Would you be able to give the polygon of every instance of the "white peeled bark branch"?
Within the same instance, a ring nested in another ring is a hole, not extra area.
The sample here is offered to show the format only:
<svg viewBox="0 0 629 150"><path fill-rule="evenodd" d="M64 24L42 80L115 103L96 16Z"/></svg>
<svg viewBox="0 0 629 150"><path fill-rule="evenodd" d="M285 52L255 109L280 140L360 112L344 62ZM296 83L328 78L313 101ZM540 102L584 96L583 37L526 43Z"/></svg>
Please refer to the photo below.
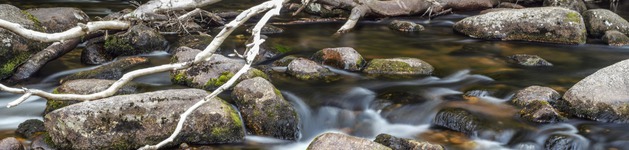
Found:
<svg viewBox="0 0 629 150"><path fill-rule="evenodd" d="M239 17L243 14L246 14L250 12L261 12L250 9L261 9L263 10L270 9L253 28L253 43L250 44L251 48L245 53L246 59L246 64L233 76L224 84L203 99L204 100L199 101L189 108L181 115L176 128L174 132L166 139L155 145L146 145L145 147L139 148L142 150L157 149L173 141L179 134L183 128L184 123L188 116L198 108L210 100L214 98L219 94L233 85L240 76L247 72L251 67L252 62L258 54L260 49L260 44L264 42L264 40L260 38L260 31L262 28L269 20L272 16L279 15L281 9L284 2L284 0L272 0L251 8L248 10L243 12ZM244 20L234 20L228 24L237 24L239 25L243 23L233 23L238 21L245 22L248 18ZM224 30L229 27L226 26ZM265 6L263 7L257 7L259 6ZM231 28L238 27L236 26ZM198 54L198 56L202 54Z"/></svg>
<svg viewBox="0 0 629 150"><path fill-rule="evenodd" d="M124 16L124 18L129 18L133 17L143 19L145 20L146 14L163 12L169 10L184 10L189 9L198 8L216 3L222 0L152 0L142 5L132 12Z"/></svg>
<svg viewBox="0 0 629 150"><path fill-rule="evenodd" d="M89 22L85 24L80 23L75 27L60 33L46 33L32 30L25 28L21 25L16 23L9 22L5 20L0 19L0 28L6 29L23 37L33 40L44 42L53 42L76 38L89 34L89 33L101 30L123 30L129 28L130 24L129 22L121 21L101 21Z"/></svg>

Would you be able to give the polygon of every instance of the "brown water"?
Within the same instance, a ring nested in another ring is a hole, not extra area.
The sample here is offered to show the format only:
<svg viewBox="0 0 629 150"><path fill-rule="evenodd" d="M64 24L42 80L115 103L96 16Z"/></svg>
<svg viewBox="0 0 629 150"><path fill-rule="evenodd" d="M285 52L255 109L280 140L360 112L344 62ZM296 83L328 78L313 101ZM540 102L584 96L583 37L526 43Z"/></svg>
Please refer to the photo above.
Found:
<svg viewBox="0 0 629 150"><path fill-rule="evenodd" d="M427 132L434 114L443 106L456 106L490 114L497 120L506 122L511 121L509 112L518 110L503 104L516 90L533 85L548 86L563 92L581 79L601 68L629 58L629 47L612 47L604 45L600 40L591 39L585 45L565 45L510 41L491 41L474 39L455 33L451 27L454 22L476 13L468 12L443 16L429 21L425 19L413 17L396 18L420 23L426 27L425 31L411 34L392 31L385 26L391 19L363 19L354 31L339 37L330 36L342 25L342 22L290 25L278 25L286 30L283 34L270 35L269 45L281 45L289 47L299 56L308 57L314 52L323 48L347 46L355 48L367 59L399 57L413 57L421 59L435 66L435 72L432 77L403 80L365 80L360 73L340 72L347 74L344 81L326 84L304 83L290 78L276 77L272 81L293 104L298 111L302 120L302 139L297 142L286 142L263 137L247 136L246 146L255 148L288 149L304 148L313 137L325 131L343 132L367 138L372 138L379 133L387 133L402 137L416 137ZM513 148L522 143L530 143L540 146L551 133L564 133L578 138L589 145L589 149L603 149L614 147L622 149L628 145L629 134L625 125L601 123L577 119L573 119L565 123L546 125L531 124L516 120L516 124L533 127L535 132L512 134L498 138L472 137L477 143L477 149ZM69 0L23 1L0 1L0 3L9 3L24 8L56 6L69 6L82 8L91 16L103 15L126 8L131 8L127 1L73 1ZM80 48L60 59L46 65L27 86L50 90L56 86L59 78L86 66L79 63ZM19 123L28 118L40 118L45 103L42 99L33 98L26 103L10 110L0 106L0 138L10 136ZM520 67L506 62L505 57L514 54L530 54L539 55L555 65L553 67L541 68ZM405 104L396 104L378 99L377 95L387 91L405 91L419 94L428 102ZM451 100L450 96L460 94L471 89L485 89L497 92L480 103L467 103ZM224 1L208 9L243 9L260 2L260 0ZM154 84L159 87L170 87L170 81L164 80L168 75L164 73L141 78L135 81ZM169 56L163 52L149 56L153 65L167 63ZM625 1L619 6L618 14L629 20L629 2ZM0 105L2 106L18 96L1 92L0 97ZM223 44L223 49L231 50L243 46L232 42ZM242 32L234 34L247 34Z"/></svg>

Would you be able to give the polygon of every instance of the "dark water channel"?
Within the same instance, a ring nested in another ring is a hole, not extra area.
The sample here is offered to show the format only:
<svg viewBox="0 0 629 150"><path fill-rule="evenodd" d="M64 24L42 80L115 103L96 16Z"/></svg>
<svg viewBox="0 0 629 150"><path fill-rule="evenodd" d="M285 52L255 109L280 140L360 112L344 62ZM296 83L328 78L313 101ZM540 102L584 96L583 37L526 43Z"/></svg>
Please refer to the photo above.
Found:
<svg viewBox="0 0 629 150"><path fill-rule="evenodd" d="M425 19L414 17L400 18L423 24L427 28L424 32L411 34L391 31L386 25L391 19L364 19L353 32L337 37L330 36L341 26L342 22L289 25L277 25L285 29L284 33L269 36L269 44L287 46L298 56L308 57L317 50L329 47L353 47L367 59L399 57L412 57L419 58L433 65L436 72L431 76L405 80L366 79L361 73L344 72L344 80L331 83L305 83L292 78L276 77L271 80L300 113L302 128L302 138L297 142L287 142L266 137L248 136L244 147L278 149L304 149L313 137L326 131L341 132L372 139L379 133L386 133L401 137L420 138L448 145L453 149L506 149L541 148L544 142L551 134L558 133L572 136L586 146L582 149L606 149L610 148L629 149L629 127L623 124L599 123L585 120L573 119L563 123L545 125L528 123L511 117L518 109L510 106L506 103L516 90L533 85L548 86L562 93L581 79L601 68L629 58L629 47L610 47L595 39L588 40L588 44L580 45L565 45L524 42L479 40L455 33L451 27L456 21L475 13L467 12L443 16L429 21ZM532 132L514 134L518 131L495 138L469 137L476 143L471 146L458 146L454 143L435 141L431 134L440 130L429 127L437 111L446 106L453 106L488 114L499 124L515 121L518 126L527 126ZM12 136L17 125L27 119L40 119L45 106L45 100L38 98L32 98L20 106L8 109L3 106L20 96L0 92L0 138ZM46 65L25 87L52 90L62 76L94 67L81 64L79 60L81 47L67 55ZM79 7L91 16L99 16L130 7L129 1L107 0L80 0L12 1L0 0L0 3L9 3L22 8L62 6ZM532 54L537 55L553 63L554 67L540 68L520 67L506 62L505 57L515 54ZM380 99L379 95L392 91L413 93L422 101L402 103ZM156 85L157 89L173 87L169 81L167 72L141 78L134 81ZM261 1L243 0L221 2L208 8L227 9L243 9ZM494 92L491 96L481 97L479 102L471 103L460 100L461 94L477 88ZM151 60L151 66L167 63L170 57L166 52L146 54ZM622 1L617 13L629 20L629 1ZM234 42L228 42L223 45L223 49L232 49L242 47Z"/></svg>

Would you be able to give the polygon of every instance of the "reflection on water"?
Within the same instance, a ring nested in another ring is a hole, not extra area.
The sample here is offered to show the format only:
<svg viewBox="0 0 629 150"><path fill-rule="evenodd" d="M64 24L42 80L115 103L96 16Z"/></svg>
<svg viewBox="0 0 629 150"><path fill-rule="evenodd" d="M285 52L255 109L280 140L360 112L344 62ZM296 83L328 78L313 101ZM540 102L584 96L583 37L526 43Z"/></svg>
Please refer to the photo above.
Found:
<svg viewBox="0 0 629 150"><path fill-rule="evenodd" d="M458 13L439 17L432 20L410 17L400 18L425 25L426 30L418 33L405 33L391 31L386 25L390 20L362 20L355 30L339 37L330 36L342 25L342 22L294 25L277 25L285 29L285 33L270 35L267 43L272 46L282 45L293 49L297 56L308 57L321 48L349 46L354 48L368 60L376 58L407 57L419 58L433 65L436 71L432 76L401 80L376 80L365 77L359 72L348 72L341 70L332 70L344 76L345 80L331 83L304 83L294 79L274 76L272 81L297 110L301 120L301 139L295 143L271 138L247 135L247 142L264 144L253 146L275 149L304 149L315 136L328 131L338 132L371 139L381 132L401 137L414 138L428 131L436 113L443 107L458 107L489 114L497 120L513 120L512 115L519 110L505 103L516 90L532 85L548 86L561 92L566 90L581 79L601 68L629 58L629 47L612 47L604 45L600 40L591 39L585 45L568 45L535 43L515 41L497 41L473 39L454 32L451 27L456 21L474 14ZM574 119L560 124L541 125L518 122L524 126L531 126L533 132L521 133L516 131L504 134L491 140L481 137L470 137L476 144L476 149L538 149L543 147L543 142L552 135L559 134L578 140L582 147L597 149L618 148L629 144L629 128L623 125L600 123ZM20 96L1 92L0 93L0 138L13 135L7 133L16 128L18 123L31 118L40 119L46 102L35 96L16 108L8 109L3 106ZM0 3L7 3L17 5L22 8L61 6L79 7L92 16L100 16L126 8L132 8L128 1L102 0L76 0L14 1L0 0ZM56 85L58 79L73 72L94 67L79 64L80 48L60 59L47 64L26 87L51 91ZM535 54L556 65L548 68L536 68L516 66L506 62L505 57L516 54ZM408 103L403 103L380 98L380 94L391 91L413 93L422 101ZM146 83L164 88L171 87L167 72L135 79L136 82ZM458 96L467 91L481 89L494 93L479 97L480 104L469 104L452 97ZM241 9L262 0L236 0L222 2L210 7L221 9ZM143 55L151 58L151 63L142 67L167 63L169 59L167 54L162 52ZM222 48L228 50L242 48L240 44L233 42L224 44ZM629 18L629 9L619 9L618 15ZM623 1L618 8L629 8L629 1ZM242 31L234 34L247 34Z"/></svg>

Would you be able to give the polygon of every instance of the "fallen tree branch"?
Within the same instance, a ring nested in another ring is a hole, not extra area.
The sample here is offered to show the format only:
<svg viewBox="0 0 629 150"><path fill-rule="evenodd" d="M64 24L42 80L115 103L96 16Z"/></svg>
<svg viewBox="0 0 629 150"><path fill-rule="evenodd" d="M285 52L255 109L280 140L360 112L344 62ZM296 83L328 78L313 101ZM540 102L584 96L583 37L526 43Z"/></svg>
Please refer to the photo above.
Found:
<svg viewBox="0 0 629 150"><path fill-rule="evenodd" d="M266 6L264 7L253 7L247 11L245 11L240 15L245 14L252 12L259 12L261 11L251 10L252 9L261 9L263 10L270 9L253 28L253 43L250 44L251 49L247 50L246 55L246 64L224 84L203 99L204 100L199 101L189 108L181 115L176 128L174 132L166 139L155 145L147 145L139 149L145 150L152 149L157 149L171 142L179 135L188 116L198 108L210 100L214 98L219 94L233 85L240 76L247 72L251 67L253 61L259 52L260 46L264 41L260 37L260 32L263 26L269 21L272 16L279 15L281 9L284 2L284 0L272 0L259 5L257 6ZM245 22L248 18L243 20L237 19L228 24L237 24L233 22L235 21ZM224 30L230 27L225 26ZM251 16L256 15L252 14ZM197 56L202 55L198 54ZM240 18L240 16L236 18ZM237 23L240 25L241 23ZM217 34L217 38L219 37Z"/></svg>
<svg viewBox="0 0 629 150"><path fill-rule="evenodd" d="M55 42L46 48L39 52L35 54L19 67L17 68L15 72L8 81L10 83L16 83L30 77L48 62L57 58L71 51L82 41L79 37L74 39L66 40L62 42Z"/></svg>
<svg viewBox="0 0 629 150"><path fill-rule="evenodd" d="M54 42L77 38L87 35L87 34L101 30L122 30L126 29L130 27L130 23L123 21L101 21L89 22L85 24L80 23L75 27L60 33L46 33L32 30L25 28L19 24L6 21L7 20L0 19L0 27L8 30L19 35L28 39L44 42Z"/></svg>
<svg viewBox="0 0 629 150"><path fill-rule="evenodd" d="M198 8L216 3L222 0L152 0L140 6L132 12L123 16L123 18L129 18L133 17L138 18L143 20L147 19L148 14L152 14L172 10L184 10L189 9Z"/></svg>

